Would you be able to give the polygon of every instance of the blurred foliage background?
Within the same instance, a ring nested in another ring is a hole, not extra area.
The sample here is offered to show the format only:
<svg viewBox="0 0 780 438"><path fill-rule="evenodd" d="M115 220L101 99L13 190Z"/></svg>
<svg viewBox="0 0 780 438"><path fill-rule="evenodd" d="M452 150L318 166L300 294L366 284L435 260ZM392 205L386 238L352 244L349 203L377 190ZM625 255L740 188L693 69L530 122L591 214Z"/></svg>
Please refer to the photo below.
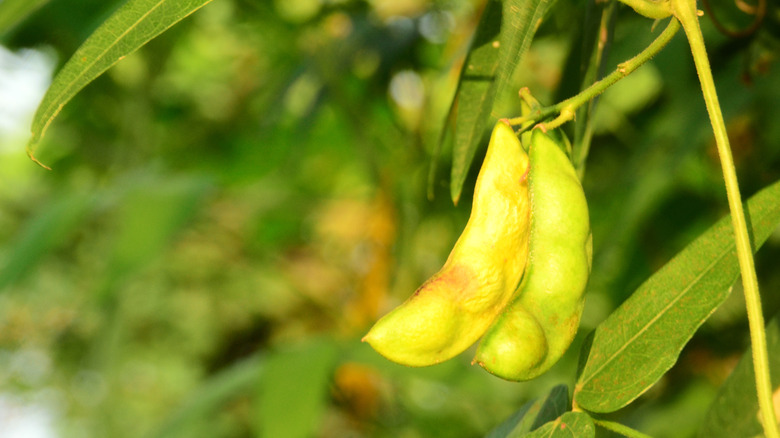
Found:
<svg viewBox="0 0 780 438"><path fill-rule="evenodd" d="M728 211L719 164L693 64L682 34L648 65L608 90L598 101L593 145L584 182L590 205L595 244L593 275L579 339L553 371L529 383L506 383L469 364L469 354L424 370L390 364L359 341L373 321L403 300L441 266L466 221L478 159L459 205L449 202L449 150L434 155L482 2L463 0L338 0L214 1L112 68L67 104L36 155L54 169L47 172L27 159L24 149L30 117L50 75L121 2L51 0L20 24L2 31L3 59L0 64L0 243L0 424L17 425L30 415L49 436L175 437L371 437L482 436L526 402L574 379L580 341L658 267ZM703 26L736 160L743 197L780 178L779 69L780 25L776 7L771 5L763 24L745 39L721 34L706 17ZM739 283L728 302L703 326L669 374L637 402L611 417L655 436L690 436L748 341ZM560 0L542 27L517 76L545 104L577 93L584 2ZM632 56L653 40L652 23L623 7L615 26L607 69ZM767 317L780 309L780 234L759 251L757 265ZM715 5L714 14L734 26L745 25L729 5ZM436 161L432 200L426 196L429 166Z"/></svg>

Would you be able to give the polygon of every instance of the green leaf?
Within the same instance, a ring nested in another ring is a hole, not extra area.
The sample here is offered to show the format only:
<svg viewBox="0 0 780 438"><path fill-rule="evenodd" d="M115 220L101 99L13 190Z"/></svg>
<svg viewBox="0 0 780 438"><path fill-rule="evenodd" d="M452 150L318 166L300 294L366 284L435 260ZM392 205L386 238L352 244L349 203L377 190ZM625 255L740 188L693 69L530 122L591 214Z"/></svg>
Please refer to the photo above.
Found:
<svg viewBox="0 0 780 438"><path fill-rule="evenodd" d="M129 188L122 201L118 217L120 224L115 233L113 250L109 263L109 274L114 280L135 271L163 252L165 247L174 235L194 215L211 184L208 180L195 177L183 177L179 179L158 180L154 179L141 181Z"/></svg>
<svg viewBox="0 0 780 438"><path fill-rule="evenodd" d="M741 436L746 437L762 435L763 429L758 419L758 405L755 384L755 377L752 359L752 349L748 349L732 373L721 387L718 395L710 407L698 433L698 437L725 438ZM776 394L780 387L780 314L777 314L766 327L766 339L769 356L770 375L772 376L772 386Z"/></svg>
<svg viewBox="0 0 780 438"><path fill-rule="evenodd" d="M514 414L490 432L486 438L505 438L520 437L561 416L568 410L568 390L566 385L558 385L552 389L544 399L532 401L526 404Z"/></svg>
<svg viewBox="0 0 780 438"><path fill-rule="evenodd" d="M447 146L453 141L453 129L454 125L452 121L454 117L452 107L448 114L438 140L436 143L431 155L431 160L428 171L427 188L427 196L429 201L433 200L435 196L435 188L437 172L439 171L438 165L442 151Z"/></svg>
<svg viewBox="0 0 780 438"><path fill-rule="evenodd" d="M455 128L450 189L453 202L457 204L476 150L482 140L486 122L491 111L495 95L494 90L496 72L498 65L499 44L498 39L502 13L501 3L496 0L488 0L484 10L468 55L463 66L452 109L455 113Z"/></svg>
<svg viewBox="0 0 780 438"><path fill-rule="evenodd" d="M610 46L614 36L614 29L618 8L616 3L612 2L605 4L591 0L587 2L586 21L584 31L585 38L582 63L580 69L584 72L579 92L586 89L603 76ZM593 116L599 98L595 98L576 110L574 129L574 140L572 144L572 157L574 166L581 178L583 173L593 134ZM602 40L606 35L606 41Z"/></svg>
<svg viewBox="0 0 780 438"><path fill-rule="evenodd" d="M50 0L4 0L0 2L0 35L4 35L11 29L22 21L36 10L49 1Z"/></svg>
<svg viewBox="0 0 780 438"><path fill-rule="evenodd" d="M513 83L512 78L514 72L530 46L534 36L546 12L553 1L549 0L503 0L503 18L501 27L499 63L496 88L498 96L509 95L516 95L519 89L517 85Z"/></svg>
<svg viewBox="0 0 780 438"><path fill-rule="evenodd" d="M40 212L26 224L16 241L9 245L9 249L6 254L6 260L0 269L0 291L14 282L23 278L39 260L54 249L66 242L67 237L81 224L85 215L93 205L92 197L81 193L77 193L62 197L53 203L42 207Z"/></svg>
<svg viewBox="0 0 780 438"><path fill-rule="evenodd" d="M326 397L332 372L338 358L338 348L334 342L323 339L317 339L276 353L268 359L266 370L261 386L259 405L259 423L264 437L275 437L304 438L314 435L321 416L325 409Z"/></svg>
<svg viewBox="0 0 780 438"><path fill-rule="evenodd" d="M725 217L677 255L637 289L633 295L597 327L587 361L575 387L574 401L578 406L596 412L612 412L628 404L653 385L676 361L681 350L697 329L728 296L730 288L738 277L739 272L730 217ZM760 247L780 222L780 181L762 190L747 203L747 216L754 250Z"/></svg>
<svg viewBox="0 0 780 438"><path fill-rule="evenodd" d="M189 426L207 416L230 400L239 395L246 392L249 387L261 377L264 363L260 355L254 355L237 363L222 371L205 381L200 387L187 397L184 401L158 428L155 432L150 435L151 438L170 438L190 435Z"/></svg>
<svg viewBox="0 0 780 438"><path fill-rule="evenodd" d="M162 255L173 238L196 213L203 198L210 186L210 182L204 178L194 177L140 180L123 191L116 217L119 223L112 234L113 246L108 258L105 274L94 296L102 308L107 321L106 328L97 334L92 344L92 357L99 365L107 368L119 357L125 320L121 315L123 310L120 304L121 282Z"/></svg>
<svg viewBox="0 0 780 438"><path fill-rule="evenodd" d="M515 94L519 90L512 90L512 74L530 45L543 17L552 1L546 0L505 0L500 4L495 0L488 0L471 49L464 64L455 98L455 132L450 190L453 202L457 204L462 192L462 188L475 155L476 150L482 141L484 132L496 98L505 94Z"/></svg>
<svg viewBox="0 0 780 438"><path fill-rule="evenodd" d="M27 145L28 154L35 162L34 152L37 145L43 137L48 127L66 103L88 84L116 63L211 0L130 0L103 23L79 48L56 76L43 98L34 116L32 124L32 136Z"/></svg>
<svg viewBox="0 0 780 438"><path fill-rule="evenodd" d="M586 412L567 412L559 418L546 424L530 433L523 436L530 438L586 438L595 437L595 427L592 419Z"/></svg>

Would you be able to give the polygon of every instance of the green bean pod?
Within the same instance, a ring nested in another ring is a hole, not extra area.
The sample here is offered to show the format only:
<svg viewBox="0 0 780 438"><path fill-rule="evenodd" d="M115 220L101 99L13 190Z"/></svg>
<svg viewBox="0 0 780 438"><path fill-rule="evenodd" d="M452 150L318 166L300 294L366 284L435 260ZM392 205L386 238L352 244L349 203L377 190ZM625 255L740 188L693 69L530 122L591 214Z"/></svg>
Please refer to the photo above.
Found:
<svg viewBox="0 0 780 438"><path fill-rule="evenodd" d="M489 372L505 379L516 381L532 379L543 373L556 363L568 348L577 332L584 302L584 295L590 271L592 248L588 209L582 186L570 161L562 149L548 134L536 128L531 137L529 153L530 159L529 186L531 209L528 265L515 297L486 333L477 350L475 361Z"/></svg>
<svg viewBox="0 0 780 438"><path fill-rule="evenodd" d="M482 336L496 317L511 300L525 268L528 252L528 239L530 210L527 179L528 157L511 127L505 121L499 121L493 130L485 159L477 179L470 218L443 267L427 281L405 302L380 319L363 339L386 358L401 364L412 366L425 366L445 361L464 351Z"/></svg>

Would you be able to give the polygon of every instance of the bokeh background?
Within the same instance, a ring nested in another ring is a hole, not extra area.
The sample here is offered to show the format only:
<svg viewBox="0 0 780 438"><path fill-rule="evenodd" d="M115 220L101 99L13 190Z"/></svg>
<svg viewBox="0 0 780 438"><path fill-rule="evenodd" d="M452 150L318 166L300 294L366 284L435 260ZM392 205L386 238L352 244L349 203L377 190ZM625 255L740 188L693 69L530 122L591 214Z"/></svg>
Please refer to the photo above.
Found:
<svg viewBox="0 0 780 438"><path fill-rule="evenodd" d="M595 247L593 272L580 336L562 361L543 377L526 383L503 382L472 365L468 353L441 365L416 370L389 363L359 341L373 321L406 298L441 265L466 222L481 149L458 206L449 201L450 149L437 146L482 1L462 0L215 0L124 60L82 91L61 112L35 155L54 170L38 168L24 153L32 113L54 73L121 0L51 0L22 22L0 31L0 330L0 437L481 437L527 402L560 384L573 384L580 341L644 280L728 211L718 159L690 55L682 34L649 63L600 97L594 119L595 135L584 182L590 205ZM703 24L745 198L780 178L780 63L780 27L776 6L771 6L760 28L744 39L722 34L705 17ZM655 436L690 436L748 341L740 284L729 299L698 332L668 375L632 406L610 417ZM518 80L548 105L577 92L585 1L559 0L520 67ZM610 70L653 40L652 23L623 7L618 15L606 65ZM768 317L780 309L780 235L774 236L758 254L757 266ZM717 4L714 12L727 26L745 26L752 18Z"/></svg>

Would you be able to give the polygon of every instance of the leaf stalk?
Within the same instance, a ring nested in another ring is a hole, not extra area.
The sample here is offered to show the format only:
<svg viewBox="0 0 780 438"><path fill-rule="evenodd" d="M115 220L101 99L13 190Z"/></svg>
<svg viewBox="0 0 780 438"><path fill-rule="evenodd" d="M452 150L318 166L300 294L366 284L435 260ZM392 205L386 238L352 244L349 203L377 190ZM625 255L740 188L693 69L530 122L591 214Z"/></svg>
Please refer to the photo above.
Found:
<svg viewBox="0 0 780 438"><path fill-rule="evenodd" d="M634 71L648 61L665 47L680 28L680 23L676 20L672 19L662 33L647 47L634 57L618 65L616 69L611 73L576 95L551 106L540 108L533 108L528 115L508 120L513 125L520 125L529 121L535 121L544 120L556 114L559 115L549 122L537 125L542 129L548 130L556 128L574 118L575 110L597 96L604 92L607 88Z"/></svg>

